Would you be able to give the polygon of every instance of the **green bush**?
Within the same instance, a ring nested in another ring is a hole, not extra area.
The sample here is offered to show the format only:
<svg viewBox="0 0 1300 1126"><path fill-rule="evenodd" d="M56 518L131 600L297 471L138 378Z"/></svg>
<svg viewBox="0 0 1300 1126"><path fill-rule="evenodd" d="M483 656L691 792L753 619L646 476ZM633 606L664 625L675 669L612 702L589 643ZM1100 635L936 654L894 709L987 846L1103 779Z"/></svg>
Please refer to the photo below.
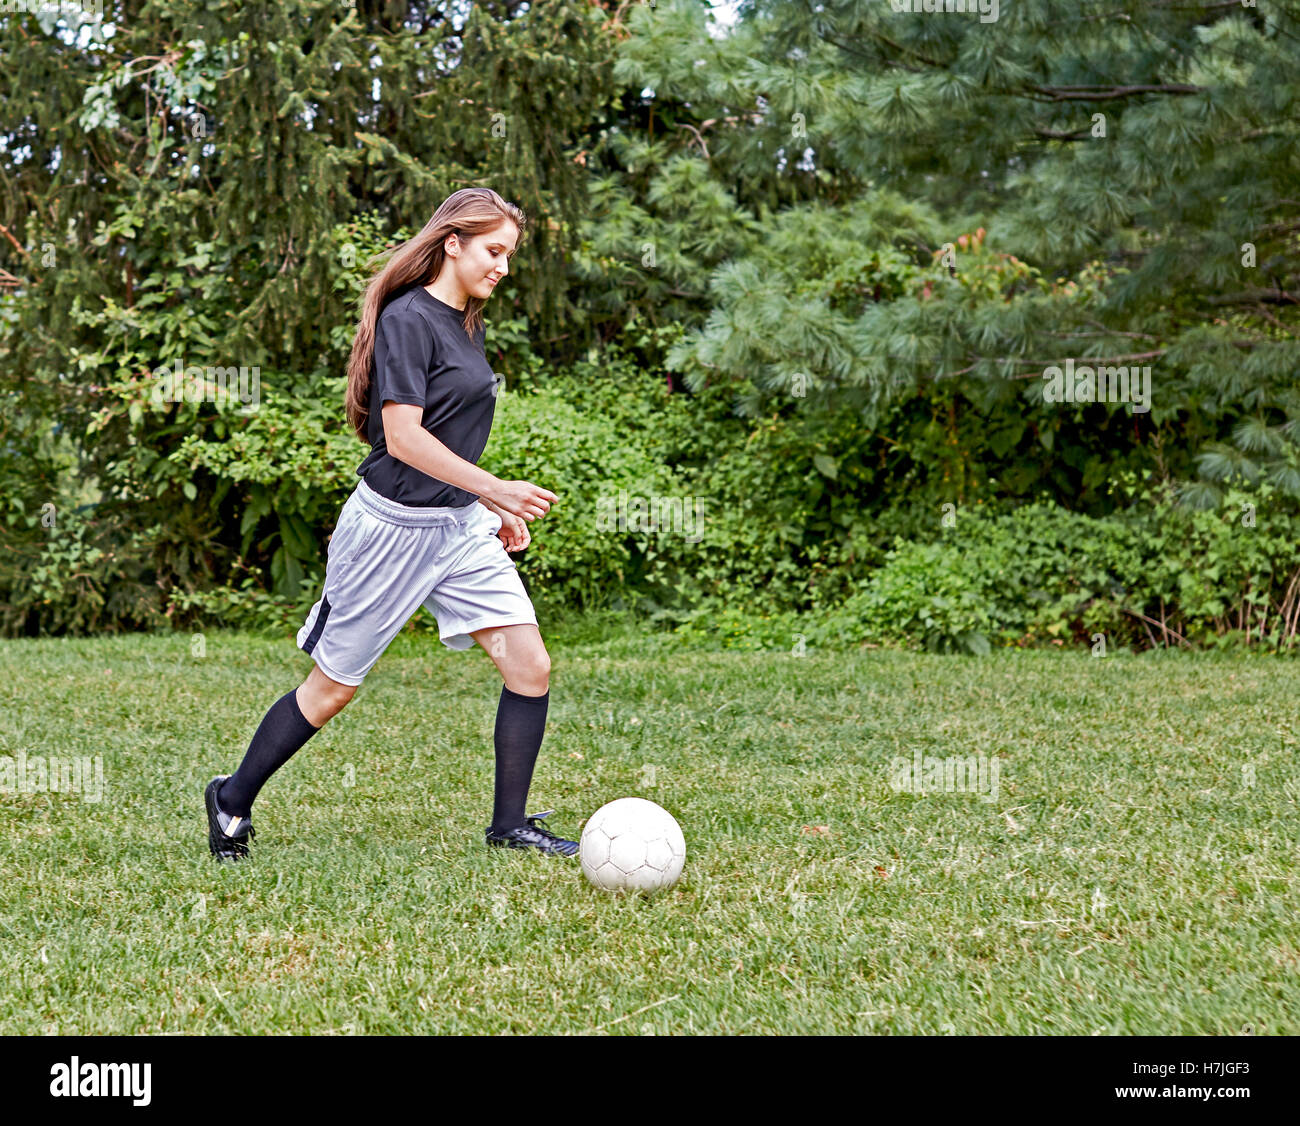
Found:
<svg viewBox="0 0 1300 1126"><path fill-rule="evenodd" d="M862 506L874 483L866 449L873 439L847 410L830 417L806 414L792 403L789 415L750 420L736 414L733 393L707 384L694 393L670 392L662 372L648 371L619 346L610 345L598 356L560 375L548 384L587 416L604 419L617 442L634 444L660 468L672 491L666 495L697 507L702 517L697 542L689 542L683 528L664 528L634 544L637 552L612 602L647 607L663 618L683 623L711 607L741 604L762 597L764 607L775 612L804 610L841 601L854 574L883 558L884 540ZM680 331L670 327L653 334L658 347L670 342Z"/></svg>
<svg viewBox="0 0 1300 1126"><path fill-rule="evenodd" d="M939 651L987 652L991 645L1023 645L1047 642L1089 643L1100 633L1112 644L1218 644L1230 637L1274 648L1294 648L1300 609L1300 521L1266 484L1251 491L1232 489L1216 511L1180 508L1168 494L1145 491L1139 500L1107 517L1088 517L1043 501L1005 512L961 511L936 541L898 541L885 562L829 618L824 630L854 641L899 642Z"/></svg>
<svg viewBox="0 0 1300 1126"><path fill-rule="evenodd" d="M0 573L5 595L0 600L0 629L7 637L24 633L79 634L165 627L169 624L156 592L138 580L149 573L159 527L138 528L123 537L112 523L98 519L94 503L61 511L52 500L36 508L11 497L3 538L4 560Z"/></svg>
<svg viewBox="0 0 1300 1126"><path fill-rule="evenodd" d="M618 428L616 420L596 412L580 411L552 386L532 391L509 391L499 395L491 437L479 464L502 480L523 479L554 492L559 499L543 519L529 522L532 544L519 558L519 570L538 598L544 597L566 607L586 610L604 608L624 587L646 586L646 561L653 565L658 532L600 526L611 522L601 517L617 503L621 489L631 496L671 495L676 488L671 469L657 463L633 437Z"/></svg>

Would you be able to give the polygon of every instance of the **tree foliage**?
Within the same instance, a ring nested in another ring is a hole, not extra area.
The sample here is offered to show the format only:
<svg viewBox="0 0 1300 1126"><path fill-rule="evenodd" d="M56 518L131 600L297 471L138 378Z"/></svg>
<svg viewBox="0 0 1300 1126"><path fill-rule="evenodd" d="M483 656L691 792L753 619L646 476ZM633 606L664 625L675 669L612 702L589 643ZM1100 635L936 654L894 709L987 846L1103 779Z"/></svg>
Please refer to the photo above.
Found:
<svg viewBox="0 0 1300 1126"><path fill-rule="evenodd" d="M509 285L488 308L488 356L515 391L546 391L507 427L523 446L490 451L500 466L578 475L542 485L588 497L639 472L656 487L711 494L722 508L700 544L621 539L598 566L580 550L585 526L563 527L520 568L575 601L608 602L613 579L683 603L766 589L790 605L820 605L855 588L898 533L927 543L943 506L1005 505L1043 496L1094 518L1123 513L1112 484L1131 474L1177 488L1184 503L1218 510L1248 484L1280 515L1300 512L1300 386L1298 364L1300 2L1002 0L995 19L880 0L750 0L724 35L701 0L440 4L391 0L290 0L270 7L239 0L107 0L98 20L51 9L0 13L0 583L5 631L106 629L185 621L232 590L295 604L320 582L326 533L365 450L344 432L341 377L363 284L374 257L420 228L440 199L466 184L489 184L533 218ZM1044 377L1065 364L1150 369L1150 410L1133 401L1059 401ZM153 399L163 365L259 373L260 404ZM627 367L654 374L672 408L626 377ZM549 436L536 415L548 408L563 420Z"/></svg>

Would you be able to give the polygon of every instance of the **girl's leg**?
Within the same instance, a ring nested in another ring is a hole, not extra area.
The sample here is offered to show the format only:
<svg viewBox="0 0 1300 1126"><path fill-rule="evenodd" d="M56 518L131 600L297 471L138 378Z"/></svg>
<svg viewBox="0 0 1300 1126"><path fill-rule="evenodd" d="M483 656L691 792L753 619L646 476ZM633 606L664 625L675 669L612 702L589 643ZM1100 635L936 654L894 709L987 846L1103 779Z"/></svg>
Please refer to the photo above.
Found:
<svg viewBox="0 0 1300 1126"><path fill-rule="evenodd" d="M245 818L250 817L252 803L269 777L312 737L326 722L340 711L355 694L356 686L342 684L329 678L315 665L304 683L275 702L264 716L237 771L221 785L216 794L222 812Z"/></svg>
<svg viewBox="0 0 1300 1126"><path fill-rule="evenodd" d="M525 825L527 795L543 737L548 709L550 660L536 625L524 624L487 628L471 633L475 640L490 656L502 674L504 682L499 702L494 735L496 765L492 833L499 834Z"/></svg>
<svg viewBox="0 0 1300 1126"><path fill-rule="evenodd" d="M315 663L306 681L296 689L296 700L306 720L318 729L341 711L356 693L357 686L344 684L334 680L324 674Z"/></svg>

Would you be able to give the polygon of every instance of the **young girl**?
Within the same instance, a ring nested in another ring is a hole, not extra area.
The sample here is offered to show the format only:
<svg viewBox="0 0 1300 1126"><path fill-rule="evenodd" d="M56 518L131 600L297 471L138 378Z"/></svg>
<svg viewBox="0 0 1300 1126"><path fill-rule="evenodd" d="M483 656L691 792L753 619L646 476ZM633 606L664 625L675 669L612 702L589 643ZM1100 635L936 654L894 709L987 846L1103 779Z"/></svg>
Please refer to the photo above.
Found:
<svg viewBox="0 0 1300 1126"><path fill-rule="evenodd" d="M521 210L488 188L458 190L442 203L419 234L400 246L368 285L348 367L347 416L358 436L372 445L329 543L324 588L296 639L316 663L306 681L270 706L235 774L215 777L205 789L210 851L219 859L241 859L255 834L250 821L252 803L267 779L345 705L397 632L421 606L436 616L443 645L462 651L476 642L489 653L504 679L495 725L495 788L492 824L484 831L488 844L572 857L579 844L553 835L539 822L553 811L525 816L525 804L548 712L550 660L538 630L536 615L508 551L523 551L531 539L526 523L546 514L558 496L527 481L503 481L476 466L492 427L498 382L484 355L483 306L507 270L527 220Z"/></svg>

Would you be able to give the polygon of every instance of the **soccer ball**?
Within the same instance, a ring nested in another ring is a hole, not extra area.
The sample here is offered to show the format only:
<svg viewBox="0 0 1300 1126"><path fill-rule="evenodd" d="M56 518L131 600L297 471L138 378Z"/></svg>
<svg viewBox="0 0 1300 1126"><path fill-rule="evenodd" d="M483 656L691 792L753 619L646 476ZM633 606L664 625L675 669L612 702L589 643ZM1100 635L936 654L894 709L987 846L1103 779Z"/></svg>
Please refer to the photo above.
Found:
<svg viewBox="0 0 1300 1126"><path fill-rule="evenodd" d="M685 841L679 825L670 813L652 801L636 797L623 797L603 805L586 823L580 839L580 860L583 872L594 886L607 890L623 889L650 892L670 887L679 879L685 861Z"/></svg>

